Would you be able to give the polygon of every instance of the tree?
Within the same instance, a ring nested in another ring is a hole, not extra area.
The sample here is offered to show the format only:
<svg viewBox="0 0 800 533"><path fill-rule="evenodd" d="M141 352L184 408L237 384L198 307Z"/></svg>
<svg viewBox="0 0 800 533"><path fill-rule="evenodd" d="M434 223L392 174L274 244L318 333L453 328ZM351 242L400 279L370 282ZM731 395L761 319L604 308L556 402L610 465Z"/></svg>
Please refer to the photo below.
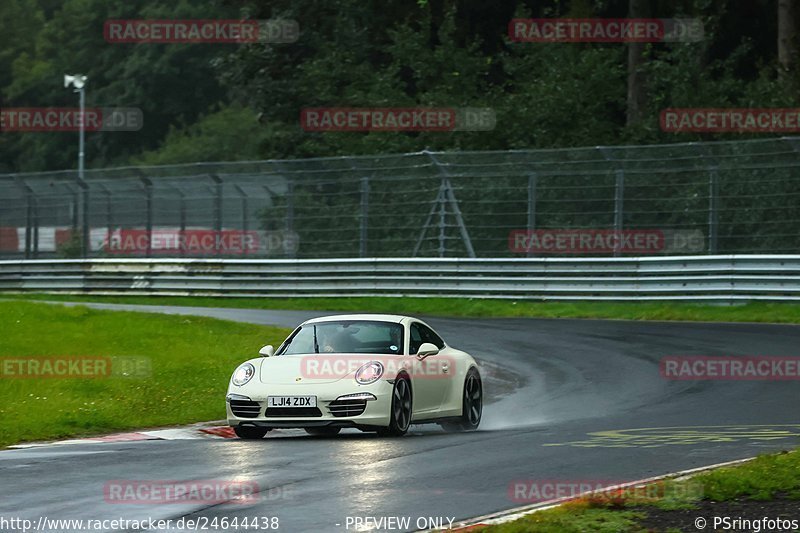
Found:
<svg viewBox="0 0 800 533"><path fill-rule="evenodd" d="M41 21L38 28L34 25L41 12L32 7L29 18L12 9L16 3L24 7L33 0L4 0L2 9L11 11L8 17L0 17L0 30L7 25L9 31L0 31L0 40L12 38L10 50L14 51L8 78L0 78L5 105L9 107L77 107L77 96L65 89L62 82L64 73L80 73L88 76L87 107L133 107L142 109L145 127L139 132L91 132L87 134L86 160L88 168L124 163L136 153L157 148L171 128L193 123L212 106L225 98L225 91L214 76L212 62L237 45L175 44L113 44L106 42L103 34L104 22L109 19L235 18L238 10L195 0L182 0L169 4L151 0L132 0L121 3L109 3L102 0L68 0L56 9L50 7L51 18ZM59 132L10 134L1 141L2 160L12 169L26 171L74 168L76 159L77 134ZM0 75L9 70L4 61L5 54L0 51Z"/></svg>
<svg viewBox="0 0 800 533"><path fill-rule="evenodd" d="M639 42L632 42L627 45L628 49L627 58L627 98L626 125L631 126L641 121L645 108L645 102L646 96L644 74L641 67L644 62L645 43ZM648 13L647 0L629 0L629 10L628 17L633 18L644 18Z"/></svg>
<svg viewBox="0 0 800 533"><path fill-rule="evenodd" d="M778 29L777 48L778 46L778 62L780 66L779 72L782 73L792 70L797 58L798 49L797 46L797 27L796 14L793 0L778 0L777 5Z"/></svg>

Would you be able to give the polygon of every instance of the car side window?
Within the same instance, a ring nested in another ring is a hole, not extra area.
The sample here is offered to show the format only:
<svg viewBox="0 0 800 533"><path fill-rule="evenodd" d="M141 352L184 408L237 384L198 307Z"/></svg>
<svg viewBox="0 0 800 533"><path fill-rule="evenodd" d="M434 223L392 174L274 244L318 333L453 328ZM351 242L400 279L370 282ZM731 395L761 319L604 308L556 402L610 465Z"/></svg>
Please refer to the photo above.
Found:
<svg viewBox="0 0 800 533"><path fill-rule="evenodd" d="M420 324L415 322L411 324L410 329L410 333L409 354L412 355L417 354L418 351L423 342L424 342L420 328Z"/></svg>
<svg viewBox="0 0 800 533"><path fill-rule="evenodd" d="M444 348L445 344L442 338L437 335L432 329L420 323L415 322L410 325L410 335L409 354L413 355L418 353L420 346L424 343L431 343L438 347L440 350Z"/></svg>
<svg viewBox="0 0 800 533"><path fill-rule="evenodd" d="M438 349L443 349L445 345L444 341L434 331L428 327L424 325L420 324L419 327L423 343L426 342L434 344Z"/></svg>
<svg viewBox="0 0 800 533"><path fill-rule="evenodd" d="M409 351L410 355L415 355L419 350L423 343L427 342L431 342L425 334L425 326L424 326L418 322L414 322L411 326L411 341Z"/></svg>

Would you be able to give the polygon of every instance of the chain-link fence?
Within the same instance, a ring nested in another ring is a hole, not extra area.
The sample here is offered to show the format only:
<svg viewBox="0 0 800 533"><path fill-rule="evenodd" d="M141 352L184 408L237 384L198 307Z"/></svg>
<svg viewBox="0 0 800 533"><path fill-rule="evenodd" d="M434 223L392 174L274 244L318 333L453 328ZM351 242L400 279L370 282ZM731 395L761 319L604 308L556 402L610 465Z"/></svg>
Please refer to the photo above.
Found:
<svg viewBox="0 0 800 533"><path fill-rule="evenodd" d="M0 253L4 258L95 257L254 257L277 258L374 257L499 257L561 255L597 255L731 253L800 253L800 136L753 141L493 152L422 152L409 154L86 170L84 181L73 171L0 175Z"/></svg>

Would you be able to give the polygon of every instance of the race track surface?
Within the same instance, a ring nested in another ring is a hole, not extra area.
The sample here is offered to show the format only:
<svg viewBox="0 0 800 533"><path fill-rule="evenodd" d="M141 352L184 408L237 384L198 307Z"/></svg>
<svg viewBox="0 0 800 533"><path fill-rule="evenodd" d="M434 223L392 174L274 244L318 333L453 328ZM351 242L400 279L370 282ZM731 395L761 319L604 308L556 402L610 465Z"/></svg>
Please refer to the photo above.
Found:
<svg viewBox="0 0 800 533"><path fill-rule="evenodd" d="M452 346L471 352L483 363L486 396L494 401L486 407L480 432L447 435L434 426L414 426L406 438L388 439L349 430L334 438L310 438L300 431L284 431L259 441L219 440L171 440L69 445L0 451L0 515L36 519L42 516L61 519L220 517L279 517L280 531L346 531L347 517L409 516L412 530L420 517L469 518L530 503L513 498L513 483L524 480L546 486L559 482L618 483L751 456L759 453L796 447L800 442L800 384L796 381L667 381L660 376L658 362L666 355L800 355L800 327L785 325L629 322L625 321L513 319L428 319ZM105 502L104 485L111 480L255 480L262 494L256 503L131 505ZM107 305L92 305L101 308L176 312L290 327L316 314L307 312ZM224 418L223 389L220 393L220 418Z"/></svg>

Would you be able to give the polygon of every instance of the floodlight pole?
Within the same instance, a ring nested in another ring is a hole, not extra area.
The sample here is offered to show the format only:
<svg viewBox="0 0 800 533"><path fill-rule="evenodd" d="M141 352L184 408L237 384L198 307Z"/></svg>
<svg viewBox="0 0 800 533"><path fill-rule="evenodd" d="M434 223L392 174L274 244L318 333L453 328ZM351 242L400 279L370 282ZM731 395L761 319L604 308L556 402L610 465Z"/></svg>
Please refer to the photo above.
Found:
<svg viewBox="0 0 800 533"><path fill-rule="evenodd" d="M75 92L79 93L79 105L80 109L79 122L79 142L78 165L78 183L81 187L83 191L82 198L82 237L81 241L82 245L82 255L85 259L90 254L89 221L89 188L84 179L85 159L85 85L88 77L81 75L64 75L64 87L72 86Z"/></svg>
<svg viewBox="0 0 800 533"><path fill-rule="evenodd" d="M82 85L77 91L79 92L80 100L80 112L79 147L79 151L78 172L80 181L84 179L85 142L85 85Z"/></svg>
<svg viewBox="0 0 800 533"><path fill-rule="evenodd" d="M82 226L81 245L83 258L88 258L91 252L90 246L89 223L89 188L84 179L85 143L85 85L82 85L78 90L80 98L79 145L78 181L82 189Z"/></svg>

